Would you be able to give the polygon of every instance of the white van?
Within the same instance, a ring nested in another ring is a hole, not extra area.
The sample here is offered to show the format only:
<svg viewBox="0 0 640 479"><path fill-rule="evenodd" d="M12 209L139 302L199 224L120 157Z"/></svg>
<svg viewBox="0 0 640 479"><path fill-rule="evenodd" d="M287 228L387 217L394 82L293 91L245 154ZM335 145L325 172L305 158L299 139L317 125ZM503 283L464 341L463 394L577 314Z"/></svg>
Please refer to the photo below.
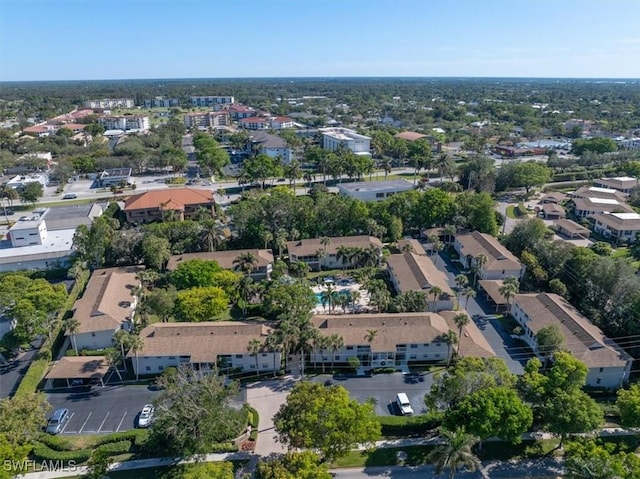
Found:
<svg viewBox="0 0 640 479"><path fill-rule="evenodd" d="M398 393L396 398L396 402L399 409L402 415L412 415L414 412L410 403L408 396L404 393Z"/></svg>

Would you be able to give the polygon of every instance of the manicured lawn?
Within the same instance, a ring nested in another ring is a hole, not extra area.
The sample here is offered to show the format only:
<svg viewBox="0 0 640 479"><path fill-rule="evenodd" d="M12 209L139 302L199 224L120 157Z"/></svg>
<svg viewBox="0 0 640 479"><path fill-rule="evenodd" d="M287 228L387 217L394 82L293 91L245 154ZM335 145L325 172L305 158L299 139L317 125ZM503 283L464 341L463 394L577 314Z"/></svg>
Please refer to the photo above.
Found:
<svg viewBox="0 0 640 479"><path fill-rule="evenodd" d="M516 219L520 216L518 216L516 206L512 205L508 205L506 209L506 216L512 219Z"/></svg>

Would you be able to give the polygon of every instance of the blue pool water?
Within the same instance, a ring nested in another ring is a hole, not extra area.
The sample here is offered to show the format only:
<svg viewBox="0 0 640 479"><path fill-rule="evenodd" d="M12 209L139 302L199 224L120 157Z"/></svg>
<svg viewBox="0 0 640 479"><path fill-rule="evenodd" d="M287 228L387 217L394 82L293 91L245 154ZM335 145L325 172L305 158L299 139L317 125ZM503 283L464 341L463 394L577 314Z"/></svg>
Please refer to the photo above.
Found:
<svg viewBox="0 0 640 479"><path fill-rule="evenodd" d="M319 306L323 305L322 304L322 293L315 293L317 304ZM349 291L338 291L337 294L343 296L349 296Z"/></svg>

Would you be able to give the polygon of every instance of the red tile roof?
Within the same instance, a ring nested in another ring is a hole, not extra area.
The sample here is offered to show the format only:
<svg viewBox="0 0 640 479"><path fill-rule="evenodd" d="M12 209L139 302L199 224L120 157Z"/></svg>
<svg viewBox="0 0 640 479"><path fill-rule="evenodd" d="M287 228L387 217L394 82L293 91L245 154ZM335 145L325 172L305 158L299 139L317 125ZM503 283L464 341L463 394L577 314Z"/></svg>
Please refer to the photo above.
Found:
<svg viewBox="0 0 640 479"><path fill-rule="evenodd" d="M266 123L267 121L267 119L259 117L251 117L244 119L240 120L241 123Z"/></svg>
<svg viewBox="0 0 640 479"><path fill-rule="evenodd" d="M163 207L172 209L181 210L187 205L213 203L214 201L212 191L204 190L198 190L186 188L181 188L177 189L170 189L151 191L131 196L125 200L125 211L154 208L155 207L160 208L162 204Z"/></svg>

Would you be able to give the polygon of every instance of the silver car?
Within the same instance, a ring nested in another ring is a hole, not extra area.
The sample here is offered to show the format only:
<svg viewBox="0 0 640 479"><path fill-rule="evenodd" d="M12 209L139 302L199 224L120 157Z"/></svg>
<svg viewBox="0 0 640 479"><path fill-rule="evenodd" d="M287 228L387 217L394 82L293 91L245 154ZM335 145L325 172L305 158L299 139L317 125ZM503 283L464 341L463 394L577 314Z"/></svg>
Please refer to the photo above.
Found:
<svg viewBox="0 0 640 479"><path fill-rule="evenodd" d="M50 434L57 434L61 432L69 418L69 412L67 408L62 408L54 411L46 427L46 432Z"/></svg>
<svg viewBox="0 0 640 479"><path fill-rule="evenodd" d="M145 428L150 426L153 418L154 412L154 408L152 404L145 405L140 413L138 420L138 427Z"/></svg>

